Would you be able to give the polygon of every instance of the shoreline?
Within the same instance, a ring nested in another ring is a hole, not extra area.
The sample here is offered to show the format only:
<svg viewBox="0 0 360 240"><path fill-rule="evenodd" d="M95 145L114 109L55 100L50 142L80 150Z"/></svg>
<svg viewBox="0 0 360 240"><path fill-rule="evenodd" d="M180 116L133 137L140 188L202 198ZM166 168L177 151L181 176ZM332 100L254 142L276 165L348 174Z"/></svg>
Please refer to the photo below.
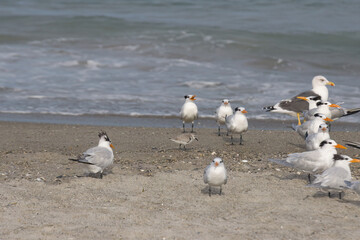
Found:
<svg viewBox="0 0 360 240"><path fill-rule="evenodd" d="M106 115L70 115L48 114L27 114L5 113L0 113L0 122L38 123L49 124L63 124L78 125L101 126L136 127L144 127L167 128L181 128L182 124L180 119L176 117L166 117L144 116ZM250 130L277 130L292 131L291 125L297 123L296 120L259 119L253 119L249 118L248 121ZM332 123L332 131L360 131L360 124L356 123L339 121L338 120ZM195 121L195 128L218 128L214 118L206 117L204 118L200 118ZM191 126L188 123L186 127Z"/></svg>
<svg viewBox="0 0 360 240"><path fill-rule="evenodd" d="M107 126L103 128L108 134L114 146L114 166L100 179L86 177L86 166L67 160L98 144L99 126L84 125L0 122L0 195L0 235L6 239L56 239L63 238L72 239L238 239L239 234L244 239L302 239L306 238L327 239L355 239L360 235L360 230L354 222L358 222L360 214L360 196L351 191L346 191L342 200L327 197L327 193L307 187L307 174L269 162L269 158L284 159L289 153L305 151L303 139L294 132L285 130L250 130L244 134L244 145L238 145L230 144L230 139L224 132L218 137L216 128L195 128L199 140L188 145L186 150L182 150L168 139L182 133L181 128L129 127ZM208 196L207 187L202 178L204 169L214 157L222 157L229 176L228 183L223 186L223 195ZM360 142L360 132L336 132L331 133L332 138L341 144L343 139ZM355 163L351 165L353 180L360 179L360 166ZM338 152L354 157L359 156L359 149L349 148Z"/></svg>

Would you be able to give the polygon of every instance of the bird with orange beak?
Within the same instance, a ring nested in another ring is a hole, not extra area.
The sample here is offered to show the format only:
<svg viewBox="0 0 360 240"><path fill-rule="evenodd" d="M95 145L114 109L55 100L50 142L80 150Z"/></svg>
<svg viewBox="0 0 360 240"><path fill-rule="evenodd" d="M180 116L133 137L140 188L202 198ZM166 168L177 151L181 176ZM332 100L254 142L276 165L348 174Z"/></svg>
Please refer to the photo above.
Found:
<svg viewBox="0 0 360 240"><path fill-rule="evenodd" d="M325 123L321 123L318 128L318 132L316 133L311 134L306 137L305 142L306 148L308 151L315 150L320 148L320 143L325 140L328 139L330 139L329 128L329 126Z"/></svg>
<svg viewBox="0 0 360 240"><path fill-rule="evenodd" d="M323 101L328 101L328 90L326 85L335 86L333 82L328 81L324 76L315 76L312 81L312 89L308 91L303 92L289 99L283 100L272 106L264 107L264 109L268 112L281 113L290 115L298 118L298 125L301 125L300 117L304 111L309 110L309 105L306 101L296 98L300 96L305 97L313 96L318 97Z"/></svg>
<svg viewBox="0 0 360 240"><path fill-rule="evenodd" d="M345 149L347 148L337 143L334 140L328 139L320 142L320 148L316 150L289 154L285 160L269 159L271 161L285 166L302 170L306 172L311 173L323 172L329 168L333 165L333 157L337 152L336 148ZM309 182L310 180L310 174L309 175Z"/></svg>
<svg viewBox="0 0 360 240"><path fill-rule="evenodd" d="M215 116L216 121L218 125L218 136L220 136L220 129L221 125L224 125L226 121L225 122L225 117L233 115L233 111L231 107L230 102L228 99L224 99L223 101L222 99L222 104L217 108ZM227 134L228 136L228 133Z"/></svg>
<svg viewBox="0 0 360 240"><path fill-rule="evenodd" d="M349 165L351 163L359 163L360 160L351 158L351 157L345 155L341 155L335 154L333 157L333 166L326 170L320 175L316 175L316 177L312 184L307 186L320 188L323 190L328 191L328 196L331 197L330 190L337 190L339 194L339 199L341 199L341 194L345 188L349 188L346 182L350 182L352 178L351 171Z"/></svg>
<svg viewBox="0 0 360 240"><path fill-rule="evenodd" d="M220 191L219 193L221 196L222 192L222 185L227 183L227 172L224 165L223 160L220 158L215 158L211 163L211 164L206 167L204 173L203 180L204 178L204 183L209 185L209 196L211 196L212 191L212 187L220 187Z"/></svg>
<svg viewBox="0 0 360 240"><path fill-rule="evenodd" d="M243 141L242 134L248 130L248 123L247 119L245 115L248 112L242 107L238 107L236 108L235 109L234 114L225 118L226 120L226 126L228 131L231 135L231 143L233 146L233 134L236 133L240 134L240 141L239 143L241 146Z"/></svg>
<svg viewBox="0 0 360 240"><path fill-rule="evenodd" d="M313 119L309 121L307 121L301 125L299 125L293 124L292 127L299 135L305 139L306 139L306 137L312 134L317 133L319 129L319 125L320 125L327 122L332 122L333 120L329 118L328 118L324 115L319 113L315 113Z"/></svg>
<svg viewBox="0 0 360 240"><path fill-rule="evenodd" d="M184 95L185 101L185 102L182 107L180 112L181 118L183 122L183 132L185 132L185 123L192 123L192 128L191 133L193 133L194 123L194 119L195 121L198 117L198 109L196 104L194 103L196 95L186 95L185 97Z"/></svg>
<svg viewBox="0 0 360 240"><path fill-rule="evenodd" d="M86 151L81 155L78 158L74 159L69 158L69 160L76 161L80 163L87 164L89 168L89 170L91 174L95 174L95 178L96 177L102 178L104 169L105 169L112 165L114 157L112 148L114 148L106 132L102 131L98 134L98 135L100 139L99 140L98 146L91 148Z"/></svg>

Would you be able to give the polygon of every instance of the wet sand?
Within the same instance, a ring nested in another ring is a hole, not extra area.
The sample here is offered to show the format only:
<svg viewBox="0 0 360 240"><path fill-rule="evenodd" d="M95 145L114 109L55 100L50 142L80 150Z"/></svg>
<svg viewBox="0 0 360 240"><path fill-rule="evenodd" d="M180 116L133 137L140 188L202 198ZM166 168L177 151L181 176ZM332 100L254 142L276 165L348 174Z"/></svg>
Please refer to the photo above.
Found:
<svg viewBox="0 0 360 240"><path fill-rule="evenodd" d="M268 162L267 158L284 158L290 153L304 151L304 142L297 134L286 129L282 130L251 130L244 134L244 146L230 145L230 138L224 135L218 138L215 128L196 128L199 141L188 145L187 150L181 150L169 138L181 133L181 128L108 127L72 125L0 122L0 131L2 135L0 142L0 239L276 239L358 239L360 232L358 225L360 213L360 196L348 190L341 201L336 196L328 198L328 194L306 186L308 177L304 173ZM68 160L98 143L97 131L106 130L115 147L115 164L102 179L86 177L86 167ZM208 187L202 181L203 170L215 156L222 157L229 174L228 182L223 188L223 195L207 196ZM360 141L360 132L346 132L336 131L331 133L332 139L343 145L343 139ZM349 148L338 152L359 158L360 149ZM353 179L360 179L360 165L352 164Z"/></svg>

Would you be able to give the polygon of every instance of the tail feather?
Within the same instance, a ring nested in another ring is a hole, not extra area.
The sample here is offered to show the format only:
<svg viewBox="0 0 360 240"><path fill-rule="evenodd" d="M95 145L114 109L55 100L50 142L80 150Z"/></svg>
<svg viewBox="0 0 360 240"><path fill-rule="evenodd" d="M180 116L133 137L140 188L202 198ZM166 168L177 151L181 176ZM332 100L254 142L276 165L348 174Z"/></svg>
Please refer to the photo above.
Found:
<svg viewBox="0 0 360 240"><path fill-rule="evenodd" d="M274 106L266 106L268 107L264 107L262 108L268 112L274 110L275 110Z"/></svg>
<svg viewBox="0 0 360 240"><path fill-rule="evenodd" d="M359 142L355 142L344 140L346 143L346 145L357 148L360 148L360 143Z"/></svg>
<svg viewBox="0 0 360 240"><path fill-rule="evenodd" d="M93 165L95 164L85 161L82 160L84 159L77 159L69 158L68 160L74 161L85 164Z"/></svg>
<svg viewBox="0 0 360 240"><path fill-rule="evenodd" d="M293 167L292 164L288 163L286 160L272 159L268 159L269 161L282 165L287 167L291 167L291 168Z"/></svg>
<svg viewBox="0 0 360 240"><path fill-rule="evenodd" d="M346 114L343 116L347 116L355 114L359 112L360 112L360 108L356 108L352 109L348 109L346 110Z"/></svg>

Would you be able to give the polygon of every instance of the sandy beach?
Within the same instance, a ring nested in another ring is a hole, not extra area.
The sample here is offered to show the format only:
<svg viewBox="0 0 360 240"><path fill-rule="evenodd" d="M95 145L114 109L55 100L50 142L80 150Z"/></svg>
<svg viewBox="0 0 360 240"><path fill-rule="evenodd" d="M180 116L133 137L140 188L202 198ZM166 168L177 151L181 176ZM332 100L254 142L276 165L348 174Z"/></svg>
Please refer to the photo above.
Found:
<svg viewBox="0 0 360 240"><path fill-rule="evenodd" d="M329 199L326 193L307 187L307 174L268 162L267 158L285 158L289 153L305 151L303 140L295 133L288 130L251 130L244 134L244 146L230 145L230 138L223 134L220 138L216 134L216 128L201 128L195 130L200 141L190 144L185 151L168 139L182 133L180 128L107 127L75 125L0 122L0 131L2 135L0 142L0 239L311 239L358 239L360 232L358 225L360 213L360 196L348 190L341 201L335 196ZM102 180L85 176L86 167L68 160L98 143L97 131L106 130L115 147L115 163ZM203 182L203 170L215 156L223 158L229 177L228 182L223 188L223 195L208 196L207 187ZM360 141L360 132L344 132L334 131L330 136L341 145L344 139ZM359 158L360 150L349 148L338 152ZM353 179L360 179L360 165L352 164Z"/></svg>

